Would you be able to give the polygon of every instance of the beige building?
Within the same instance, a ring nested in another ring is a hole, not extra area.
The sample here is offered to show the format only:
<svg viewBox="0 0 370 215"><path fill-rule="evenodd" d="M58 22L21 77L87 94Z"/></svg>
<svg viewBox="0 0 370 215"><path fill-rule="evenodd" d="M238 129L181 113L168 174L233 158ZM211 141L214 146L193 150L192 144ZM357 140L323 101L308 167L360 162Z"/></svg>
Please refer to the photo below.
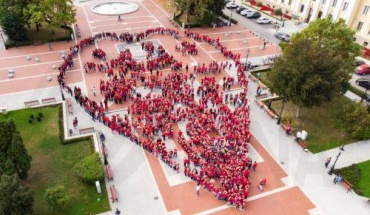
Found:
<svg viewBox="0 0 370 215"><path fill-rule="evenodd" d="M347 25L356 32L356 42L357 42L367 48L370 48L370 0L255 0L256 2L260 1L264 4L272 8L281 8L283 12L303 22L311 22L317 19L329 17L334 21L338 20L341 18L345 20Z"/></svg>

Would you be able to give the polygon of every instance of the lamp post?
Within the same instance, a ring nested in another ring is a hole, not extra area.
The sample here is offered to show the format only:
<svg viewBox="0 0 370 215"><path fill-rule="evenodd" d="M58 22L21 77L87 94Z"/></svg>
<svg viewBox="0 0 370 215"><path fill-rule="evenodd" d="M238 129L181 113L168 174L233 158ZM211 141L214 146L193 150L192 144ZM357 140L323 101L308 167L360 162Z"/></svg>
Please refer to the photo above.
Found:
<svg viewBox="0 0 370 215"><path fill-rule="evenodd" d="M282 100L282 107L279 114L277 122L278 125L280 125L281 121L282 114L286 101L284 97Z"/></svg>
<svg viewBox="0 0 370 215"><path fill-rule="evenodd" d="M0 31L0 34L5 48L7 51L7 48L4 37L2 33L4 32L2 31Z"/></svg>
<svg viewBox="0 0 370 215"><path fill-rule="evenodd" d="M62 88L61 84L60 87L61 95L63 102L65 99L65 98Z"/></svg>
<svg viewBox="0 0 370 215"><path fill-rule="evenodd" d="M343 150L344 152L344 147L343 145L340 149L339 147L340 150L337 156L336 155L336 160L335 161L331 167L328 172L329 175L332 175L335 168L336 163L342 152Z"/></svg>
<svg viewBox="0 0 370 215"><path fill-rule="evenodd" d="M247 50L246 60L246 64L248 64L248 59L250 51L249 47Z"/></svg>
<svg viewBox="0 0 370 215"><path fill-rule="evenodd" d="M231 26L231 21L233 13L233 8L230 8L231 13L230 14L229 22L229 26ZM235 0L233 0L233 4L235 4Z"/></svg>
<svg viewBox="0 0 370 215"><path fill-rule="evenodd" d="M364 98L365 98L367 94L368 88L366 88L366 89L363 96L361 98L361 102L362 102Z"/></svg>
<svg viewBox="0 0 370 215"><path fill-rule="evenodd" d="M281 27L284 27L285 23L285 20L282 16L281 18L281 23L282 23Z"/></svg>

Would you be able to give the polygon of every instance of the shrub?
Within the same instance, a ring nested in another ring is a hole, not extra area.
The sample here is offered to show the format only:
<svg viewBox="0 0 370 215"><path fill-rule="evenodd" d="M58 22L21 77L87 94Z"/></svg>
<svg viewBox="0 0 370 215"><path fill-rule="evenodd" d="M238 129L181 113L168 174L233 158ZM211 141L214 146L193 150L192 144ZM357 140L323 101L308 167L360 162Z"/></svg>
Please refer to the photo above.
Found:
<svg viewBox="0 0 370 215"><path fill-rule="evenodd" d="M343 107L343 109L337 112L336 123L337 128L348 133L351 137L359 139L365 139L370 138L370 115L367 110L367 108L364 103L357 102L353 102Z"/></svg>
<svg viewBox="0 0 370 215"><path fill-rule="evenodd" d="M282 14L282 9L280 8L278 8L274 10L274 14L278 16L281 16Z"/></svg>
<svg viewBox="0 0 370 215"><path fill-rule="evenodd" d="M44 198L47 202L50 207L54 209L60 209L58 210L64 209L69 198L67 196L65 187L62 185L56 185L53 187L49 188L45 191Z"/></svg>
<svg viewBox="0 0 370 215"><path fill-rule="evenodd" d="M98 180L102 180L104 176L101 161L98 153L95 153L83 159L75 165L73 169L73 173L77 178L86 183L93 183Z"/></svg>
<svg viewBox="0 0 370 215"><path fill-rule="evenodd" d="M38 115L41 119L43 116L44 115L40 112L39 111Z"/></svg>
<svg viewBox="0 0 370 215"><path fill-rule="evenodd" d="M256 3L256 6L260 8L263 6L263 3L260 1Z"/></svg>

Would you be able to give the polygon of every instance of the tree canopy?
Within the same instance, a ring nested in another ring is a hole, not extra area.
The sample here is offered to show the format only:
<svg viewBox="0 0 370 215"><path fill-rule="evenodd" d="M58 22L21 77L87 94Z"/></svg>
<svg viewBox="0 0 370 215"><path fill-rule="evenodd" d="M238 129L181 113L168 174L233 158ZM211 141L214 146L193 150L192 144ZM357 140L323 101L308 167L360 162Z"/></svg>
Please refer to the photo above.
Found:
<svg viewBox="0 0 370 215"><path fill-rule="evenodd" d="M33 194L26 185L21 185L16 174L10 176L3 173L0 178L0 214L15 215L25 215L32 214L32 207L34 199L33 198Z"/></svg>
<svg viewBox="0 0 370 215"><path fill-rule="evenodd" d="M29 156L19 132L16 128L14 121L10 120L11 121L0 122L0 174L11 174L16 173L22 179L27 178L29 170L31 166L31 157Z"/></svg>
<svg viewBox="0 0 370 215"><path fill-rule="evenodd" d="M220 15L226 4L226 2L221 0L172 0L172 1L175 6L177 11L184 12L187 14L188 18L192 15L195 16L198 20L202 20L208 12L209 13L216 15Z"/></svg>
<svg viewBox="0 0 370 215"><path fill-rule="evenodd" d="M353 64L355 56L359 55L360 47L353 40L354 33L341 21L334 23L327 19L321 19L314 22L307 28L300 33L293 35L290 43L282 45L283 51L282 56L275 62L272 70L269 74L269 79L272 85L271 90L281 96L299 106L308 107L319 106L326 101L330 101L333 97L341 92L341 89L350 78L350 74L352 73L354 68Z"/></svg>

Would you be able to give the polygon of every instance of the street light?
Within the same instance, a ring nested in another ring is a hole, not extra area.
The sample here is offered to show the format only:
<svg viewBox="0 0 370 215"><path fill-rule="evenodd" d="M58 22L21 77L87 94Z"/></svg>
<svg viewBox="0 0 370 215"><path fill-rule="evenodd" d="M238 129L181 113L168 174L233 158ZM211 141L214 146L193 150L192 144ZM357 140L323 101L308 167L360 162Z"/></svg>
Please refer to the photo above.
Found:
<svg viewBox="0 0 370 215"><path fill-rule="evenodd" d="M344 152L344 146L343 146L339 148L340 151L339 152L337 156L336 155L336 160L335 161L331 167L328 172L329 175L332 175L335 168L336 163L342 152L343 150Z"/></svg>
<svg viewBox="0 0 370 215"><path fill-rule="evenodd" d="M277 122L278 125L280 125L281 121L282 113L284 108L285 102L286 104L286 100L284 97L282 100L282 107L279 114Z"/></svg>
<svg viewBox="0 0 370 215"><path fill-rule="evenodd" d="M230 8L231 14L230 15L229 22L229 26L231 26L231 21L233 13L233 8ZM235 4L235 0L233 0L233 4Z"/></svg>
<svg viewBox="0 0 370 215"><path fill-rule="evenodd" d="M248 64L248 59L250 51L249 47L247 50L246 60L246 64Z"/></svg>
<svg viewBox="0 0 370 215"><path fill-rule="evenodd" d="M284 27L285 21L285 20L282 16L281 19L282 25L280 26Z"/></svg>
<svg viewBox="0 0 370 215"><path fill-rule="evenodd" d="M2 33L4 31L0 31L1 38L2 38L5 49L7 50L7 46L6 45L5 40Z"/></svg>
<svg viewBox="0 0 370 215"><path fill-rule="evenodd" d="M62 88L61 84L60 87L61 95L63 102L65 99L65 98Z"/></svg>

